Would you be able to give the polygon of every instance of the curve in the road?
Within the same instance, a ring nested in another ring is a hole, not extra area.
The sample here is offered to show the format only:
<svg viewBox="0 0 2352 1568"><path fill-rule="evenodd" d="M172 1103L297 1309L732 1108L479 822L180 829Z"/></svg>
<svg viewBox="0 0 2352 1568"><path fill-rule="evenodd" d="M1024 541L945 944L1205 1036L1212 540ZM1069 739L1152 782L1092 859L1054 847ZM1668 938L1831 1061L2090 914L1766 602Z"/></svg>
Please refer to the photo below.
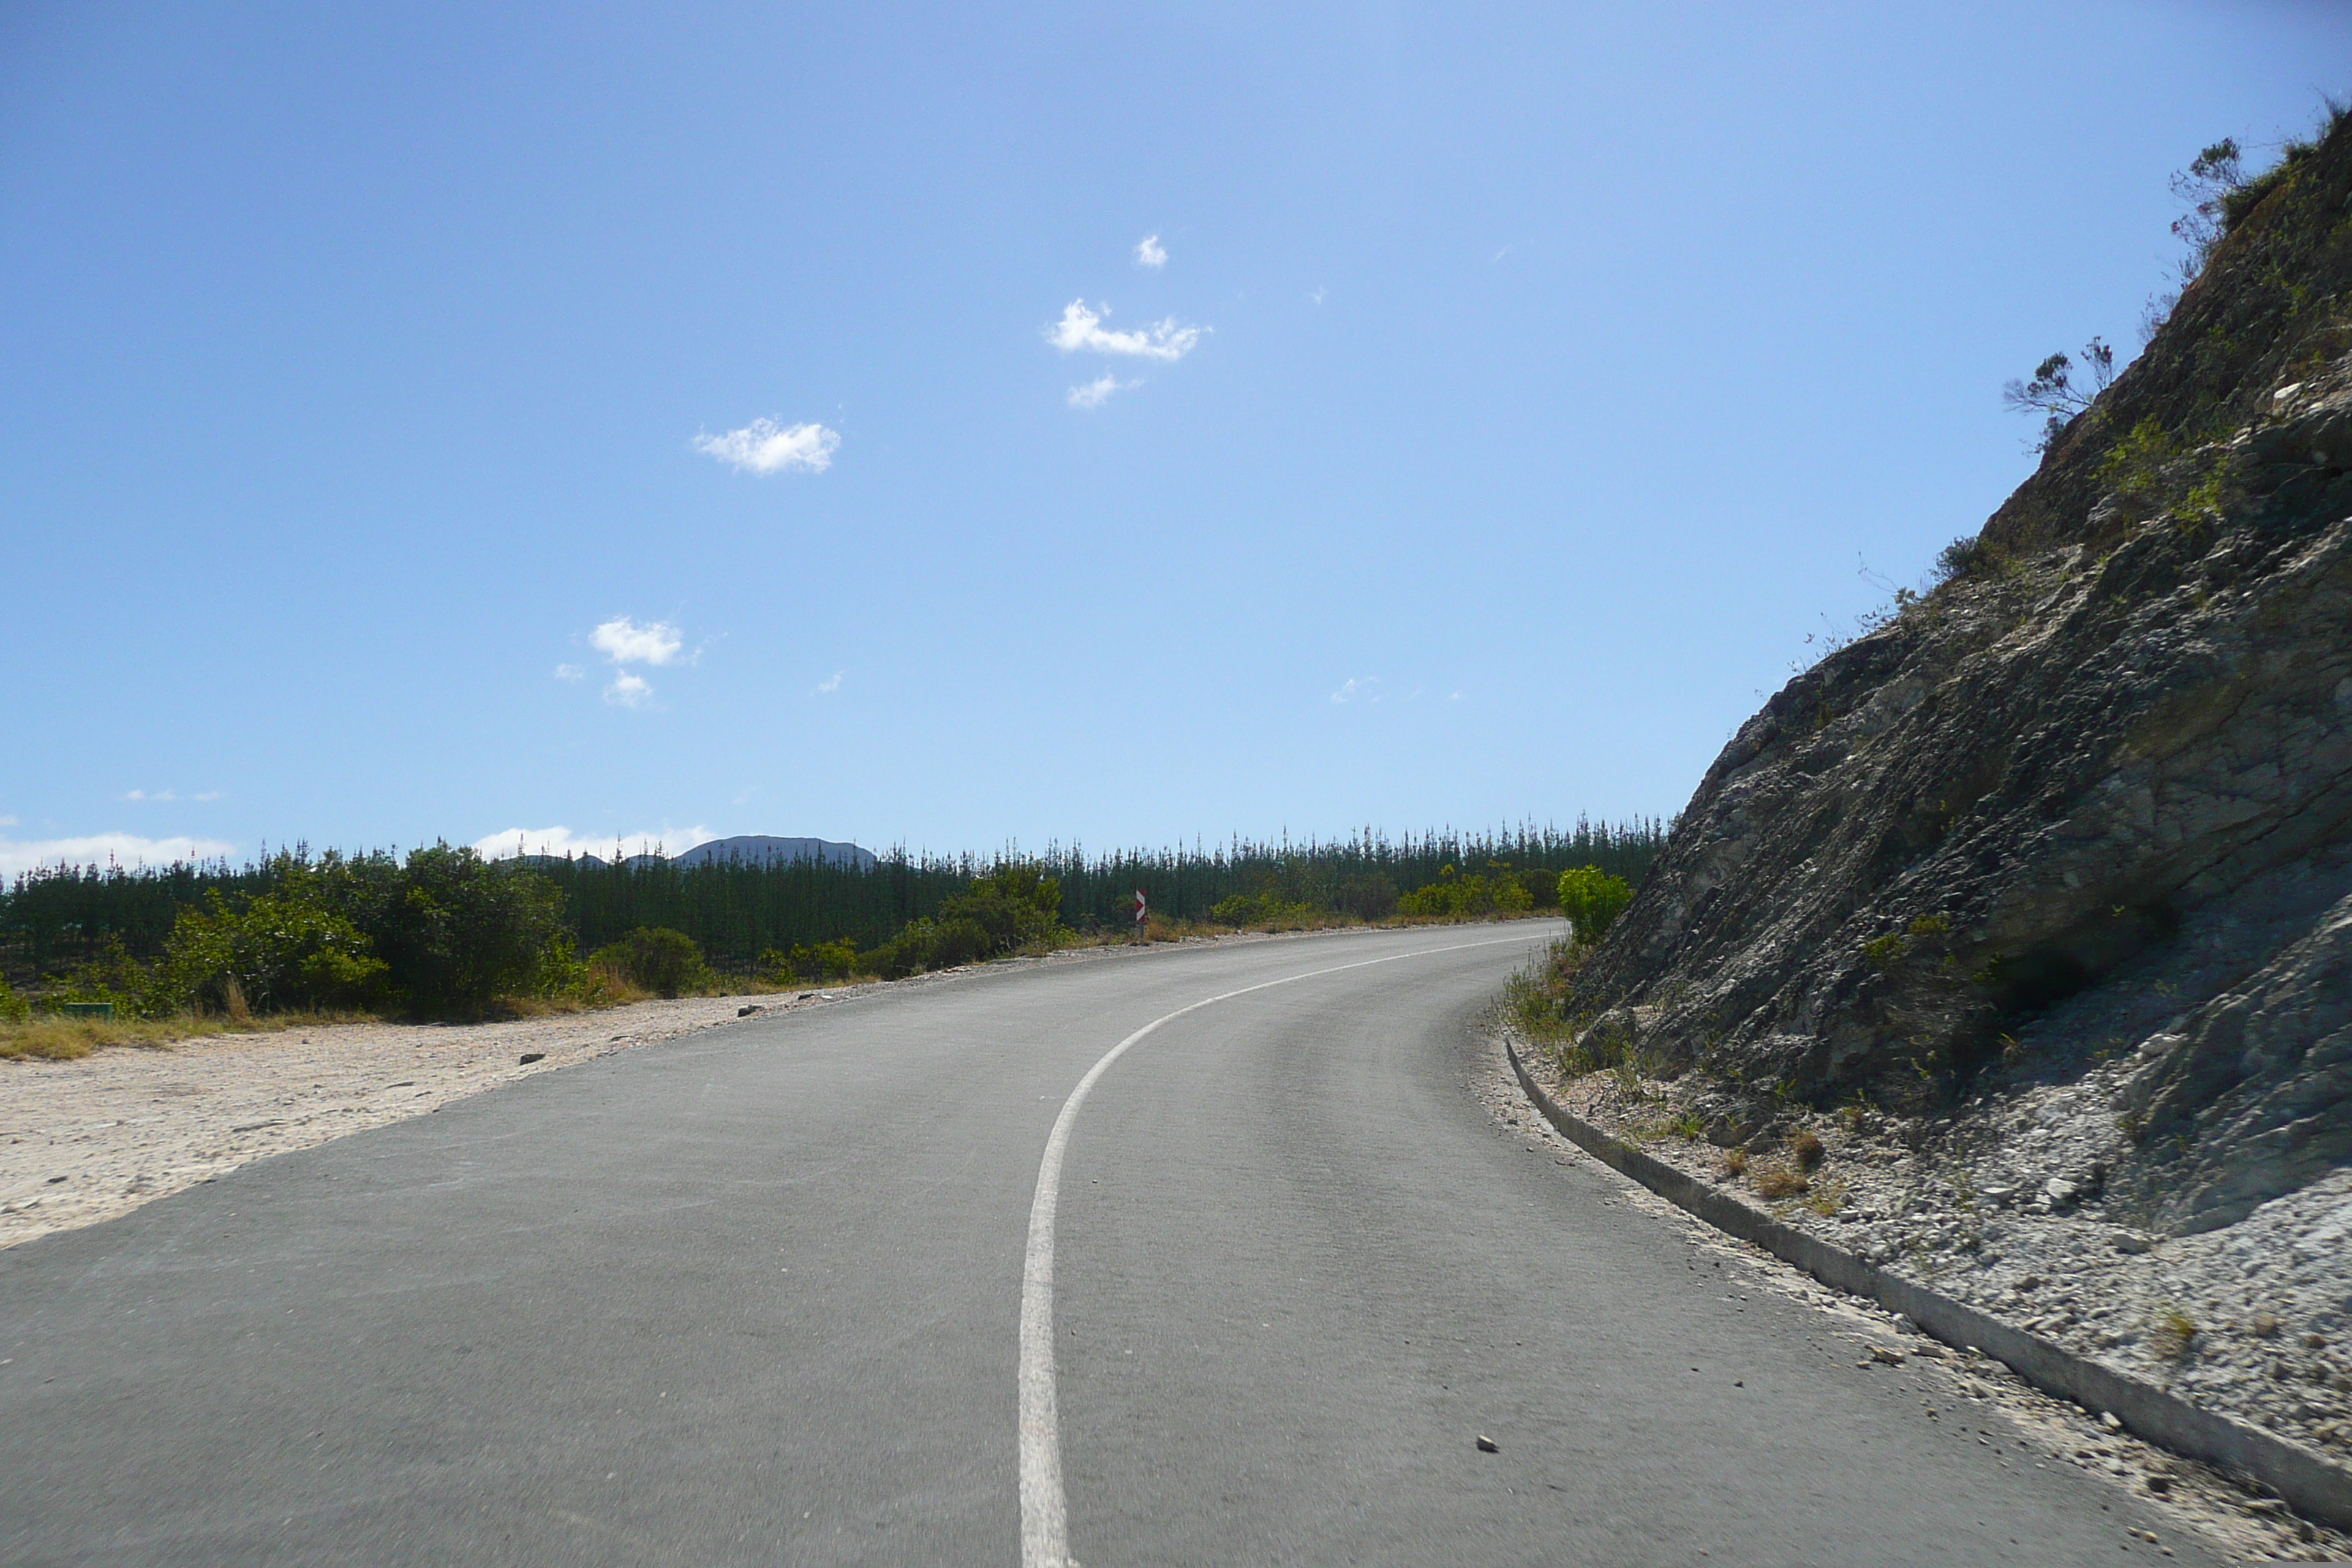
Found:
<svg viewBox="0 0 2352 1568"><path fill-rule="evenodd" d="M1486 946L1526 943L1523 936L1423 949L1305 972L1221 993L1163 1014L1126 1037L1094 1063L1067 1097L1050 1131L1042 1159L1031 1211L1024 1258L1019 1331L1019 1488L1024 1568L1068 1568L1066 1499L1062 1477L1053 1324L1055 1232L1064 1155L1079 1110L1092 1088L1123 1054L1162 1026L1191 1013L1249 994L1346 971Z"/></svg>

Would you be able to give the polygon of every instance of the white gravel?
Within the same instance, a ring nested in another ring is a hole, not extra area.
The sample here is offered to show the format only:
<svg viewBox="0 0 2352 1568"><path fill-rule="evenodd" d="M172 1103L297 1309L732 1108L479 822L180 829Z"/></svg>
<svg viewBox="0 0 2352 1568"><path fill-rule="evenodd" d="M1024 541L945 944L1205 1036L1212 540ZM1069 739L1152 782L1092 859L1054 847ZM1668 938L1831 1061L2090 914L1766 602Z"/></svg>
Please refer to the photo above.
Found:
<svg viewBox="0 0 2352 1568"><path fill-rule="evenodd" d="M2352 1535L2298 1519L2275 1500L2202 1464L2180 1458L2107 1426L2098 1414L2038 1391L1996 1360L1938 1344L1901 1315L1828 1288L1759 1247L1729 1237L1586 1154L1553 1130L1525 1095L1507 1063L1499 1033L1489 1037L1489 1061L1469 1086L1505 1133L1560 1163L1590 1171L1618 1190L1622 1205L1681 1231L1693 1247L1725 1268L1719 1279L1739 1291L1769 1291L1823 1313L1827 1327L1855 1347L1857 1377L1896 1377L1921 1394L1921 1419L1959 1425L2025 1466L2071 1466L2137 1497L2234 1560L2342 1562L2352 1550ZM1654 1124L1663 1104L1643 1101L1644 1113L1592 1115L1614 1075L1595 1075L1574 1085L1546 1085L1563 1103L1580 1087L1570 1109L1626 1136ZM1707 1146L1652 1135L1639 1140L1651 1153L1694 1171L1706 1169ZM1853 1238L1794 1204L1764 1205L1749 1192L1748 1198L1846 1246ZM2082 1300L2104 1288L2064 1275L2051 1296ZM2185 1254L2139 1280L2178 1279L2195 1269ZM2045 1242L2053 1256L2082 1241L2069 1232L2049 1232ZM1885 1178L1850 1172L1858 1189L1894 1193ZM2116 1255L2133 1264L2171 1251L2175 1241L2158 1252ZM2233 1391L2254 1380L2225 1372L2219 1380ZM2262 1224L2265 1211L2257 1214L2218 1238ZM1951 1291L1954 1279L1940 1271L1931 1276L1937 1288ZM2145 1377L2147 1364L2108 1356ZM2243 1411L2243 1397L2213 1401ZM1973 1297L1978 1305L2005 1316L1997 1304ZM2194 1398L2199 1391L2177 1383L2175 1390ZM2093 1223L2062 1216L2060 1226ZM1853 1157L1859 1139L1842 1151Z"/></svg>
<svg viewBox="0 0 2352 1568"><path fill-rule="evenodd" d="M788 994L683 998L551 1017L469 1026L364 1024L193 1039L163 1048L109 1047L75 1061L0 1061L0 1248L108 1219L253 1161L437 1110L448 1102L537 1074L735 1021L741 1007L756 1005L768 1012L825 1005L836 991L798 1000Z"/></svg>

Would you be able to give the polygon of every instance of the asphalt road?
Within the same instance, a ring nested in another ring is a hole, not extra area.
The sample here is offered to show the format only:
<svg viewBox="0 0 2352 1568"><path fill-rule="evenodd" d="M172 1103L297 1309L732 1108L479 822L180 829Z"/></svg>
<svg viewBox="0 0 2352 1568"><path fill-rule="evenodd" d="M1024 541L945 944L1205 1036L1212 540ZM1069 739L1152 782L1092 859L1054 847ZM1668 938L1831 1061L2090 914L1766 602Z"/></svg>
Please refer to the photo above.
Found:
<svg viewBox="0 0 2352 1568"><path fill-rule="evenodd" d="M1089 1568L1253 1563L2111 1563L2156 1552L2121 1540L2131 1504L2071 1468L2039 1469L1922 1412L1896 1380L1859 1373L1816 1312L1764 1294L1729 1301L1675 1228L1611 1200L1614 1177L1528 1155L1465 1090L1480 1062L1470 1019L1549 929L1531 924L1350 934L1126 954L899 986L545 1073L428 1116L264 1162L110 1223L0 1253L0 1560L11 1564L1021 1563L1020 1319L1042 1155L1073 1089L1114 1045L1180 1007L1255 986L1164 1022L1108 1067L1067 1122L1052 1248L1051 1392L1069 1553Z"/></svg>

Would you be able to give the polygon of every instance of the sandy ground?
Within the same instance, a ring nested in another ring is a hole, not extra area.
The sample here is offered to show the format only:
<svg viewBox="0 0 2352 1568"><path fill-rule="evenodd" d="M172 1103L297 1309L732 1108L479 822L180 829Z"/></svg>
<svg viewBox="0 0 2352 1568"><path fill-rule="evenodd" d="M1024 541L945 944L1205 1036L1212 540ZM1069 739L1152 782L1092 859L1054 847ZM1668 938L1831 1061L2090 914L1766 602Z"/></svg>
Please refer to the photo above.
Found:
<svg viewBox="0 0 2352 1568"><path fill-rule="evenodd" d="M745 1005L773 1011L828 1005L838 993L681 998L555 1017L471 1026L366 1024L190 1040L164 1048L109 1048L74 1061L0 1061L0 1248L53 1232L103 1221L250 1162L437 1110L445 1103L545 1071L733 1022Z"/></svg>

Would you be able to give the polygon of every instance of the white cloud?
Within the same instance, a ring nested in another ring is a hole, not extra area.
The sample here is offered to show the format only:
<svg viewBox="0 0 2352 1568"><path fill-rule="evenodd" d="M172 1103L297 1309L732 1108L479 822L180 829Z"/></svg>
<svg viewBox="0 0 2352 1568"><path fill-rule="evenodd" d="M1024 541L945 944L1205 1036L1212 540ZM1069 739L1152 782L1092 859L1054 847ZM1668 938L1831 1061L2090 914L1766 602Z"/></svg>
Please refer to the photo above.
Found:
<svg viewBox="0 0 2352 1568"><path fill-rule="evenodd" d="M1142 357L1167 362L1178 361L1192 350L1206 329L1195 326L1179 326L1171 317L1139 331L1117 331L1105 329L1101 323L1110 312L1108 305L1091 310L1082 299L1067 305L1060 321L1045 330L1048 342L1064 353L1083 351Z"/></svg>
<svg viewBox="0 0 2352 1568"><path fill-rule="evenodd" d="M591 645L616 665L642 663L656 666L667 664L682 648L682 632L671 624L657 621L640 626L625 615L598 625L590 635Z"/></svg>
<svg viewBox="0 0 2352 1568"><path fill-rule="evenodd" d="M1379 702L1382 695L1375 689L1381 683L1377 678L1350 678L1330 694L1330 701L1336 704L1344 704L1356 701Z"/></svg>
<svg viewBox="0 0 2352 1568"><path fill-rule="evenodd" d="M824 472L840 440L838 433L820 424L808 422L782 427L772 420L761 417L745 427L717 437L699 435L693 439L694 447L739 469L764 475L801 469L812 472Z"/></svg>
<svg viewBox="0 0 2352 1568"><path fill-rule="evenodd" d="M1313 303L1318 306L1322 303L1327 296L1327 289L1323 286L1319 285L1311 291L1308 297Z"/></svg>
<svg viewBox="0 0 2352 1568"><path fill-rule="evenodd" d="M585 672L581 666L565 663L557 665L554 670L554 678L561 680L575 681L583 678Z"/></svg>
<svg viewBox="0 0 2352 1568"><path fill-rule="evenodd" d="M1155 269L1164 268L1168 260L1168 252L1160 241L1160 237L1156 233L1146 237L1135 248L1135 259L1138 266Z"/></svg>
<svg viewBox="0 0 2352 1568"><path fill-rule="evenodd" d="M1118 392L1136 388L1142 384L1140 380L1120 382L1114 374L1107 372L1093 382L1070 387L1067 396L1068 406L1077 409L1091 409L1098 406Z"/></svg>
<svg viewBox="0 0 2352 1568"><path fill-rule="evenodd" d="M837 669L832 676L817 684L814 689L812 694L827 694L839 691L845 671Z"/></svg>
<svg viewBox="0 0 2352 1568"><path fill-rule="evenodd" d="M13 816L0 816L0 827L12 827L18 825L18 819Z"/></svg>
<svg viewBox="0 0 2352 1568"><path fill-rule="evenodd" d="M153 838L124 833L109 833L79 837L28 841L0 838L0 878L44 867L115 863L129 866L164 866L173 862L219 858L229 855L236 846L224 841L182 837ZM13 825L15 818L0 818L0 825Z"/></svg>
<svg viewBox="0 0 2352 1568"><path fill-rule="evenodd" d="M703 826L638 833L576 834L562 825L542 828L512 828L477 839L471 847L488 859L524 854L572 855L593 854L607 861L641 853L674 855L723 836Z"/></svg>
<svg viewBox="0 0 2352 1568"><path fill-rule="evenodd" d="M170 802L177 799L176 793L169 788L159 792L150 792L139 789L132 789L125 794L121 798L133 802Z"/></svg>
<svg viewBox="0 0 2352 1568"><path fill-rule="evenodd" d="M608 702L634 709L643 706L651 697L652 689L648 682L633 673L625 670L618 673L613 682L604 692L604 700Z"/></svg>

